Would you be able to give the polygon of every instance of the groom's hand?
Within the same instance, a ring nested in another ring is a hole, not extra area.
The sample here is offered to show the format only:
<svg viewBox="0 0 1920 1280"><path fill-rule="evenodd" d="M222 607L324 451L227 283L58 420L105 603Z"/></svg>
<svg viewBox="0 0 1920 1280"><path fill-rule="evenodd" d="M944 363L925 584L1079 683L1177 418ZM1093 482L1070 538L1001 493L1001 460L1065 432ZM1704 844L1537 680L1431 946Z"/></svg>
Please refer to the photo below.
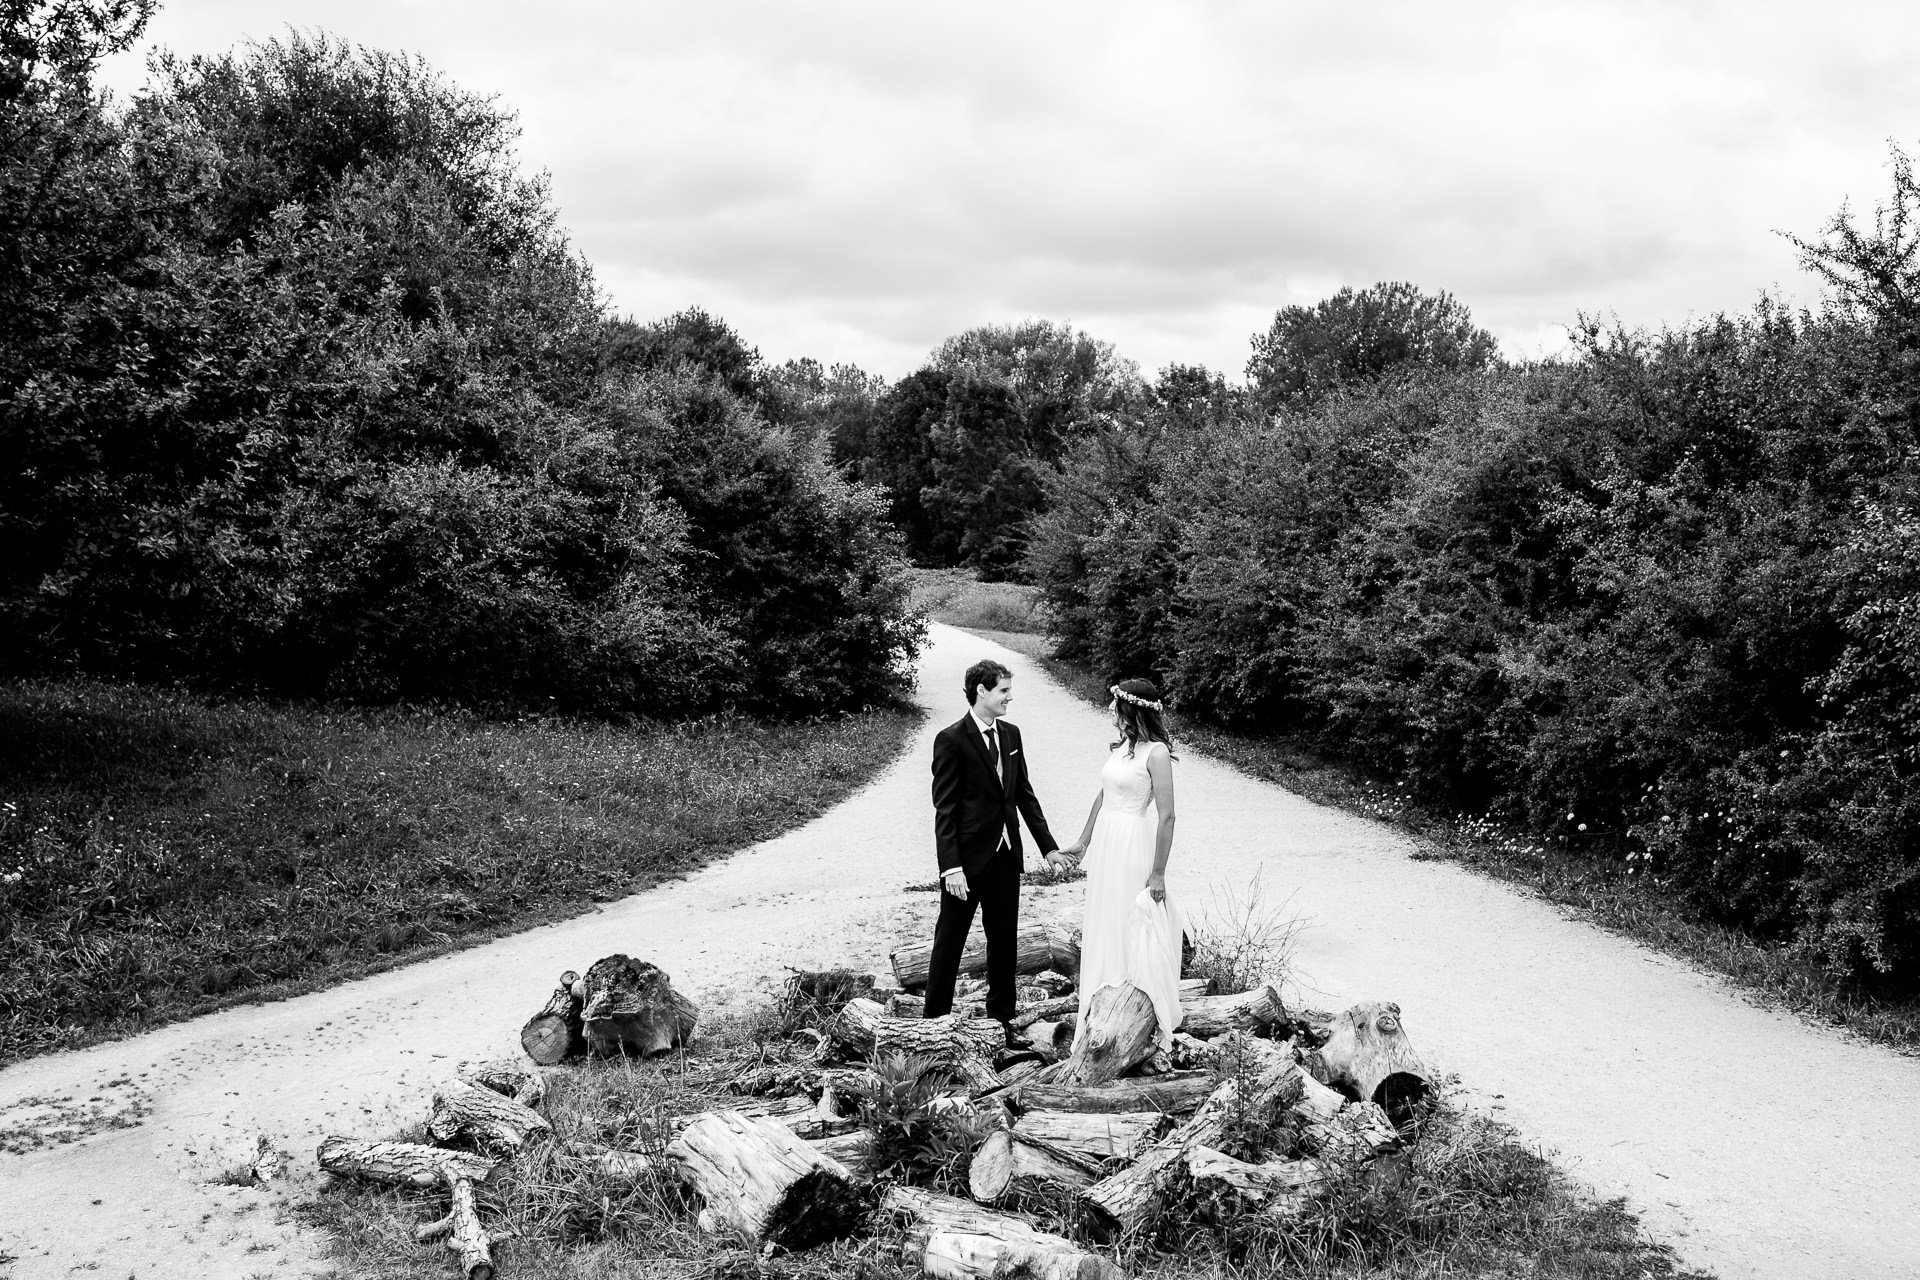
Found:
<svg viewBox="0 0 1920 1280"><path fill-rule="evenodd" d="M1072 864L1070 858L1061 850L1057 849L1044 855L1049 870L1055 874L1062 874L1069 870Z"/></svg>
<svg viewBox="0 0 1920 1280"><path fill-rule="evenodd" d="M941 876L943 891L951 894L961 901L968 901L969 892L964 873L957 872Z"/></svg>

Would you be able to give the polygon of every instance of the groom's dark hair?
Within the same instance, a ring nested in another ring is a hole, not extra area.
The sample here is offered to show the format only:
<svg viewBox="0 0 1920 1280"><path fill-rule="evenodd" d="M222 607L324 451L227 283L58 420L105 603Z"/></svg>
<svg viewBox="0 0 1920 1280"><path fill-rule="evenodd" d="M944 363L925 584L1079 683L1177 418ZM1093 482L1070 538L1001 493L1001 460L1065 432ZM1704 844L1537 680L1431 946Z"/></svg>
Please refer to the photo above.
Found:
<svg viewBox="0 0 1920 1280"><path fill-rule="evenodd" d="M970 708L977 700L978 689L983 685L989 688L996 687L1001 680L1010 677L1012 673L1006 666L990 659L983 659L968 668L965 674L965 695Z"/></svg>

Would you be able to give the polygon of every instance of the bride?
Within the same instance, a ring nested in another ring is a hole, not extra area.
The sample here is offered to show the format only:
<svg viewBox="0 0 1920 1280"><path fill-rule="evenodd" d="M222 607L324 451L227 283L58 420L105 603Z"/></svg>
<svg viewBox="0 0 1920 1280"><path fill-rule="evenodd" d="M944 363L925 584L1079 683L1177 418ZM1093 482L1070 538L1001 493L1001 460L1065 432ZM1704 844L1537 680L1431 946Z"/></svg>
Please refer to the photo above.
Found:
<svg viewBox="0 0 1920 1280"><path fill-rule="evenodd" d="M1090 997L1104 986L1131 984L1151 999L1157 1017L1159 1047L1167 1050L1181 1017L1178 986L1181 961L1182 919L1165 891L1165 871L1171 850L1175 821L1171 742L1164 725L1161 695L1151 682L1135 679L1112 686L1109 712L1119 736L1101 772L1102 787L1092 806L1079 841L1062 852L1081 859L1087 878L1080 966L1076 1049L1085 1034Z"/></svg>

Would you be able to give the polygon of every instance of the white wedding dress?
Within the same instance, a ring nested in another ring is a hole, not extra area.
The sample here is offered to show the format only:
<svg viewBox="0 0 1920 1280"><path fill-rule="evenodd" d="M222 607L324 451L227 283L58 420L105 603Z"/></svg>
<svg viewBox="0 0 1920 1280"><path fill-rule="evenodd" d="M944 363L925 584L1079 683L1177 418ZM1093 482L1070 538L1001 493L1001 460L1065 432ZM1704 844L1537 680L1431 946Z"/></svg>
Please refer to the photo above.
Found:
<svg viewBox="0 0 1920 1280"><path fill-rule="evenodd" d="M1125 743L1114 749L1101 771L1102 803L1082 864L1086 874L1086 896L1078 981L1079 1001L1076 1046L1085 1033L1087 1008L1094 993L1105 986L1130 983L1150 997L1157 1015L1159 1047L1167 1049L1181 1016L1178 986L1183 922L1170 894L1164 904L1154 902L1145 886L1152 868L1159 820L1147 765L1150 752L1167 752L1164 743L1142 743L1129 755Z"/></svg>

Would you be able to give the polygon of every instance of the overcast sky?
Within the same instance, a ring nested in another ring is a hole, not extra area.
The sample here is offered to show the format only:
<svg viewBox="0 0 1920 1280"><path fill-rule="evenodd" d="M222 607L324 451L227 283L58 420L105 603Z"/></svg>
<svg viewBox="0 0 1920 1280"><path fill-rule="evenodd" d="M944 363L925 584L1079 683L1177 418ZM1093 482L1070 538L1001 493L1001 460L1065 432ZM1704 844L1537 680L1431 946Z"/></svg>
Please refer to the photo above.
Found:
<svg viewBox="0 0 1920 1280"><path fill-rule="evenodd" d="M1654 327L1748 307L1767 289L1809 305L1819 297L1777 229L1812 235L1845 199L1867 214L1888 188L1888 141L1920 151L1920 8L1910 4L1712 3L984 3L498 3L493 0L164 0L146 45L209 53L297 26L422 55L466 88L496 94L520 115L524 166L549 171L563 221L617 312L650 319L696 303L720 314L773 361L804 355L900 377L943 337L979 323L1041 316L1082 326L1152 371L1174 360L1203 363L1240 378L1251 337L1280 307L1389 278L1455 293L1515 356L1556 350L1582 310ZM106 80L123 92L144 81L143 52L111 66Z"/></svg>

